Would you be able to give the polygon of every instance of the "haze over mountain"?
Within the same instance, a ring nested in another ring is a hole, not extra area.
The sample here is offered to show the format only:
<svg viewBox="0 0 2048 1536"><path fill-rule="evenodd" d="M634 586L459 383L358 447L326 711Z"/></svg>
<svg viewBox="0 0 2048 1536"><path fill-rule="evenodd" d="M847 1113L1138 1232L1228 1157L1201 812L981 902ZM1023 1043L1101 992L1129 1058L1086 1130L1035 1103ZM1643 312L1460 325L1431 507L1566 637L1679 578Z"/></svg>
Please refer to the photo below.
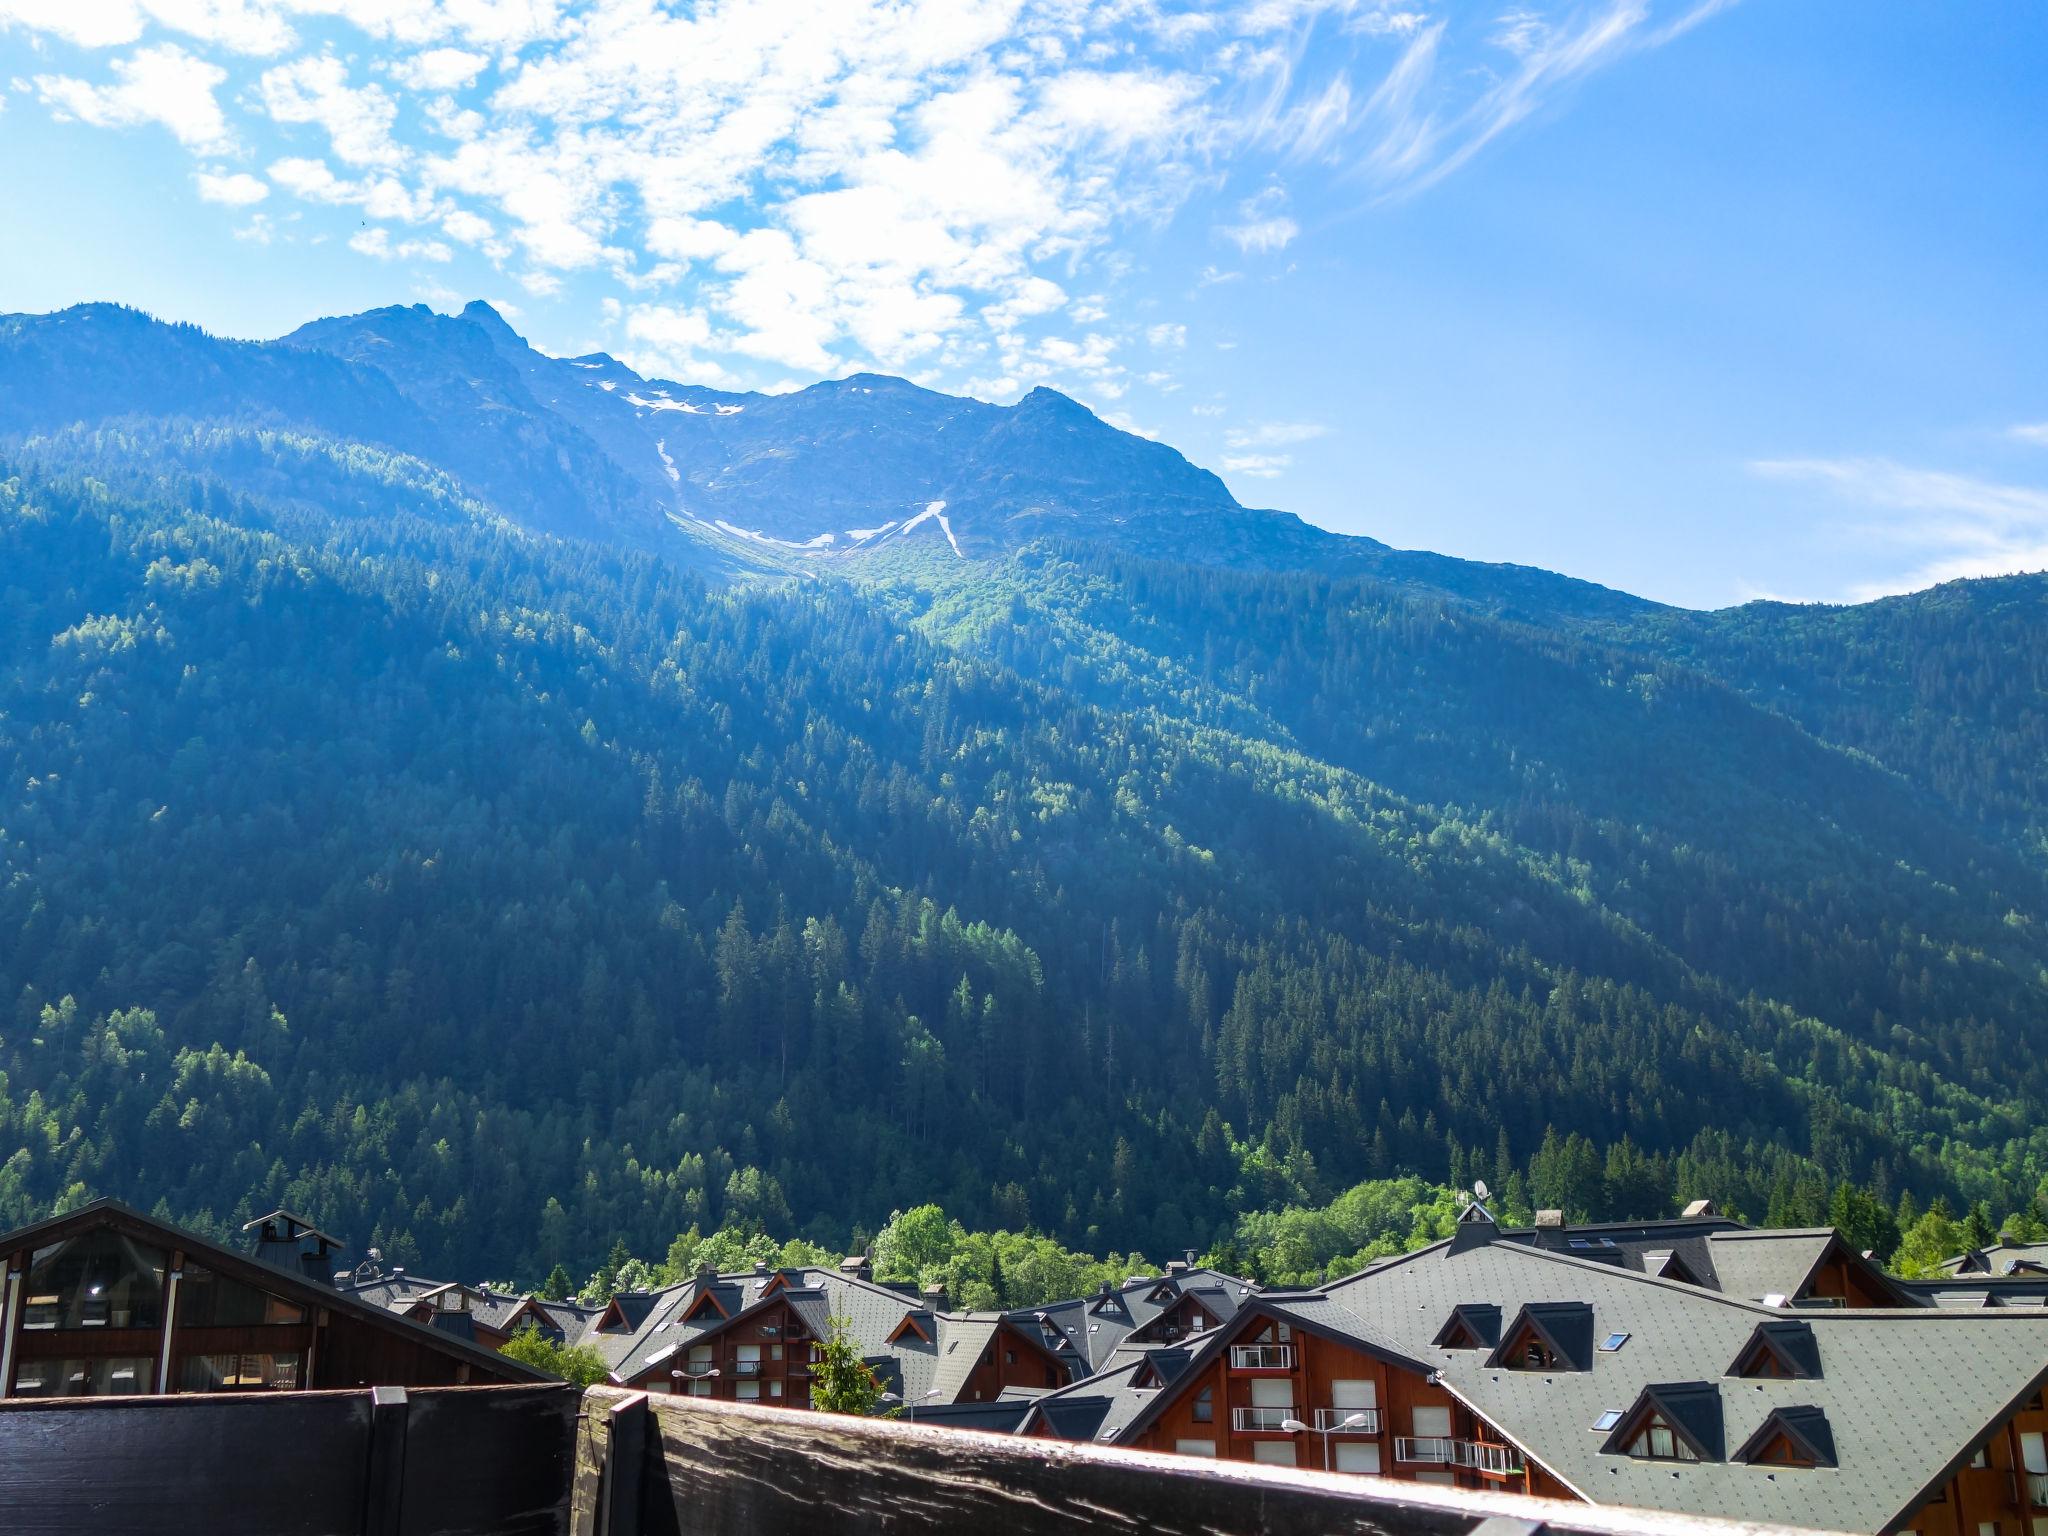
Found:
<svg viewBox="0 0 2048 1536"><path fill-rule="evenodd" d="M1401 551L1237 504L1212 474L1044 389L1001 408L867 375L772 397L644 380L609 357L545 358L477 303L455 317L411 307L313 323L274 343L229 342L108 305L0 320L0 1001L2 1222L77 1191L159 1192L171 1213L210 1220L280 1202L421 1256L525 1270L736 1215L841 1236L925 1197L984 1224L1029 1222L1088 1246L1203 1242L1231 1211L1405 1168L1441 1178L1475 1154L1526 1161L1552 1126L1640 1180L1646 1203L1707 1191L1744 1210L1840 1182L2020 1205L2044 1176L2048 582L2005 577L1849 609L1671 610L1558 574Z"/></svg>

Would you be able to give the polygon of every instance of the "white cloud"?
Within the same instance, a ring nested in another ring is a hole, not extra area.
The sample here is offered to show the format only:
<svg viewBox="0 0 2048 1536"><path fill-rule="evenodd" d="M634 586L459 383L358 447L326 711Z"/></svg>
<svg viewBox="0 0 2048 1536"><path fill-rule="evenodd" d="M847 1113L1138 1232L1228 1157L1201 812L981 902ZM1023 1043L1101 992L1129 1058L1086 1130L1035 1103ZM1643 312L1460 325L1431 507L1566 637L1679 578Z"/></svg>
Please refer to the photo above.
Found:
<svg viewBox="0 0 2048 1536"><path fill-rule="evenodd" d="M1162 323L1150 326L1146 333L1149 344L1155 348L1165 349L1170 348L1174 349L1185 348L1188 331L1183 323Z"/></svg>
<svg viewBox="0 0 2048 1536"><path fill-rule="evenodd" d="M53 35L78 46L96 48L124 45L140 39L145 25L140 6L125 0L7 0L0 0L0 24Z"/></svg>
<svg viewBox="0 0 2048 1536"><path fill-rule="evenodd" d="M1858 599L1920 589L1954 579L2048 569L2048 488L1998 483L1966 475L1905 466L1883 458L1761 460L1750 465L1754 473L1773 480L1820 485L1866 515L1857 532L1916 552L1896 578L1862 585L1851 594Z"/></svg>
<svg viewBox="0 0 2048 1536"><path fill-rule="evenodd" d="M1299 227L1293 219L1283 215L1270 217L1239 225L1221 227L1220 232L1247 254L1268 254L1284 248L1299 234Z"/></svg>
<svg viewBox="0 0 2048 1536"><path fill-rule="evenodd" d="M348 85L348 65L332 54L303 57L291 63L265 71L259 82L263 104L272 118L283 124L314 124L325 130L336 156L348 165L390 168L402 165L407 157L391 136L397 108L389 96L375 84L358 88Z"/></svg>
<svg viewBox="0 0 2048 1536"><path fill-rule="evenodd" d="M33 81L42 100L58 115L102 127L124 127L156 123L166 128L186 147L197 152L215 152L231 147L232 137L213 91L227 78L224 69L189 54L173 43L144 48L111 64L115 83L96 85L71 77L40 75Z"/></svg>
<svg viewBox="0 0 2048 1536"><path fill-rule="evenodd" d="M269 194L269 188L261 179L245 173L228 174L204 171L195 173L194 180L203 201L234 206L245 206L264 200Z"/></svg>
<svg viewBox="0 0 2048 1536"><path fill-rule="evenodd" d="M2009 428L2008 435L2016 440L2037 446L2048 447L2048 423L2019 424Z"/></svg>
<svg viewBox="0 0 2048 1536"><path fill-rule="evenodd" d="M1243 454L1225 456L1222 461L1225 472L1256 478L1268 479L1276 478L1292 465L1292 457L1286 454Z"/></svg>
<svg viewBox="0 0 2048 1536"><path fill-rule="evenodd" d="M392 78L411 89L423 92L444 92L467 89L490 64L490 58L483 53L448 47L427 50L395 62L389 67Z"/></svg>
<svg viewBox="0 0 2048 1536"><path fill-rule="evenodd" d="M1226 433L1226 444L1232 448L1267 447L1295 445L1327 435L1329 429L1319 423L1266 422L1249 427L1232 429Z"/></svg>
<svg viewBox="0 0 2048 1536"><path fill-rule="evenodd" d="M378 226L355 234L348 242L351 249L379 260L424 260L445 264L452 258L452 250L441 241L405 240L394 242L385 228Z"/></svg>

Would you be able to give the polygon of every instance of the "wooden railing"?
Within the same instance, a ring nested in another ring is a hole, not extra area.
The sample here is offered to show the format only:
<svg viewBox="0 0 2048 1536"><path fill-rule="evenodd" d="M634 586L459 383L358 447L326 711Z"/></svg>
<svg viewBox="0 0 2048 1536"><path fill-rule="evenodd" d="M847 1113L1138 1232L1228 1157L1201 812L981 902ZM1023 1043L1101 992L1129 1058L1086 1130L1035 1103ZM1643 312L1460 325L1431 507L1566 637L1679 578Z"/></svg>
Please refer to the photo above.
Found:
<svg viewBox="0 0 2048 1536"><path fill-rule="evenodd" d="M1080 1536L1084 1533L1203 1532L1215 1536L1764 1536L1775 1528L1305 1471L696 1399L668 1399L597 1387L587 1394L579 1443L572 1536L957 1536L958 1532L999 1529L1007 1536Z"/></svg>
<svg viewBox="0 0 2048 1536"><path fill-rule="evenodd" d="M560 1536L567 1528L579 1396L566 1385L539 1385L0 1401L0 1529L12 1536L52 1536L90 1531L102 1536L393 1536Z"/></svg>

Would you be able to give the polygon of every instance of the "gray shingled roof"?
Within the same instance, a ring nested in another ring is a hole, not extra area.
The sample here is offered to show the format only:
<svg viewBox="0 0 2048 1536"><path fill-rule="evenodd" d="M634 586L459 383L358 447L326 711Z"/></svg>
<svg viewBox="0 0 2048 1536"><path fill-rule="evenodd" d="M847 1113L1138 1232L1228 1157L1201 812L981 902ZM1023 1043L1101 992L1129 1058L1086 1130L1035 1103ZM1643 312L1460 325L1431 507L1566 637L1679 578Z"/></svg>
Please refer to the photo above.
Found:
<svg viewBox="0 0 2048 1536"><path fill-rule="evenodd" d="M1987 1248L1970 1250L1943 1262L1939 1269L1950 1275L2002 1275L2013 1272L2011 1266L2037 1266L2048 1270L2048 1243L2025 1244L2002 1242Z"/></svg>
<svg viewBox="0 0 2048 1536"><path fill-rule="evenodd" d="M1822 1374L1816 1379L1741 1379L1724 1375L1763 1322L1785 1322L1793 1313L1507 1241L1452 1255L1426 1251L1327 1288L1331 1296L1438 1370L1445 1386L1563 1482L1594 1501L1835 1530L1878 1531L1910 1510L1969 1454L1973 1441L2048 1377L2048 1314L2000 1311L1818 1309L1795 1314L1812 1329ZM1808 1470L1708 1461L1675 1465L1602 1452L1607 1433L1592 1428L1604 1412L1628 1412L1652 1387L1676 1388L1703 1383L1719 1400L1724 1448L1744 1446L1775 1410L1813 1409L1825 1417L1839 1466ZM1628 1334L1619 1351L1594 1353L1590 1370L1534 1372L1489 1367L1483 1352L1434 1349L1429 1343L1457 1304L1493 1303L1511 1317L1527 1302L1575 1296L1592 1307L1595 1335Z"/></svg>

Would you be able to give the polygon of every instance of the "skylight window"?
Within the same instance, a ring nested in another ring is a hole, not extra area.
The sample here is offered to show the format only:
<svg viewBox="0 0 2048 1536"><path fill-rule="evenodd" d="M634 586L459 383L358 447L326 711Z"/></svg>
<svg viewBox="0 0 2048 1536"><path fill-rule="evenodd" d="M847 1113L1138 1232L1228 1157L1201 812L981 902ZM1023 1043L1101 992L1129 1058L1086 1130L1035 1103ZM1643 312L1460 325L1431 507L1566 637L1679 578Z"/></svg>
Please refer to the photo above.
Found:
<svg viewBox="0 0 2048 1536"><path fill-rule="evenodd" d="M1628 1342L1630 1335L1625 1332L1615 1332L1607 1335L1598 1346L1599 1352L1612 1353L1617 1352Z"/></svg>
<svg viewBox="0 0 2048 1536"><path fill-rule="evenodd" d="M1623 1416L1623 1410L1608 1410L1601 1413L1592 1426L1593 1430L1597 1432L1609 1432L1618 1424Z"/></svg>

